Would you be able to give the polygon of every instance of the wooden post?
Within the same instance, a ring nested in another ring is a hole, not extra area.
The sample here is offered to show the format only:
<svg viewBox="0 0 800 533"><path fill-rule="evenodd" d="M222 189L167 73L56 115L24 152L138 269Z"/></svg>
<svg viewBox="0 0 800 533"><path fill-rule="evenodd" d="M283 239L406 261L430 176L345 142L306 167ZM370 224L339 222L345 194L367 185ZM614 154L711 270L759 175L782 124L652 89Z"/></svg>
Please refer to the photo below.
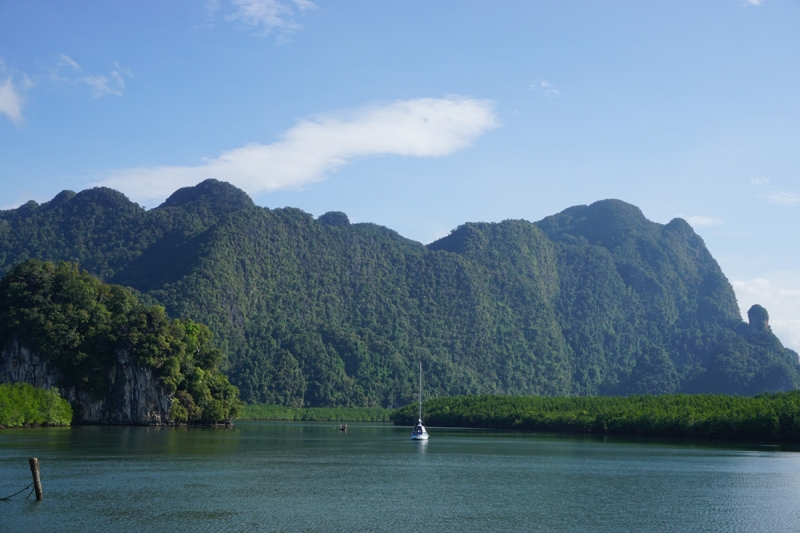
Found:
<svg viewBox="0 0 800 533"><path fill-rule="evenodd" d="M35 491L37 501L41 501L43 496L41 483L40 478L40 471L38 458L34 457L29 459L30 467L33 479L33 483Z"/></svg>

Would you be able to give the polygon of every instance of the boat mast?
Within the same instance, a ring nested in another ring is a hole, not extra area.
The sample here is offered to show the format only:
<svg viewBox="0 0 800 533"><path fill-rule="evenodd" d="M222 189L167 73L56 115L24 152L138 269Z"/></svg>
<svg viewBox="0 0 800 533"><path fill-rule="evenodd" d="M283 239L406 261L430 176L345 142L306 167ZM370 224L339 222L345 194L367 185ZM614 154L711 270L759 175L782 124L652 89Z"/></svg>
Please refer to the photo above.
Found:
<svg viewBox="0 0 800 533"><path fill-rule="evenodd" d="M422 371L421 360L419 363L419 383L420 387L419 398L419 419L421 423L422 413Z"/></svg>

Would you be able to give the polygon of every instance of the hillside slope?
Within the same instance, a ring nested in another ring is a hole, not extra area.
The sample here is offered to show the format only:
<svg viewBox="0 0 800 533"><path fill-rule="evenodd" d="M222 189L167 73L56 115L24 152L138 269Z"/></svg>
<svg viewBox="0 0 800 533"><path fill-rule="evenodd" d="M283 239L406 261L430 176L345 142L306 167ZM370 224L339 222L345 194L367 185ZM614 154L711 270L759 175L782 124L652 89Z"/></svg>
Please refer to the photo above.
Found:
<svg viewBox="0 0 800 533"><path fill-rule="evenodd" d="M800 364L795 353L783 347L764 321L742 323L731 286L695 231L681 218L664 225L648 221L638 208L614 199L571 208L536 223L513 219L498 223L467 223L427 247L374 224L350 224L344 213L329 213L316 219L297 209L258 208L243 192L225 183L212 180L176 192L160 207L146 211L109 188L60 194L50 202L0 212L0 272L29 257L75 261L107 281L134 288L144 300L164 304L171 315L208 323L228 357L224 368L246 401L301 406L400 405L414 398L416 360L424 361L427 394L612 394L714 391L745 394L792 389L800 385Z"/></svg>

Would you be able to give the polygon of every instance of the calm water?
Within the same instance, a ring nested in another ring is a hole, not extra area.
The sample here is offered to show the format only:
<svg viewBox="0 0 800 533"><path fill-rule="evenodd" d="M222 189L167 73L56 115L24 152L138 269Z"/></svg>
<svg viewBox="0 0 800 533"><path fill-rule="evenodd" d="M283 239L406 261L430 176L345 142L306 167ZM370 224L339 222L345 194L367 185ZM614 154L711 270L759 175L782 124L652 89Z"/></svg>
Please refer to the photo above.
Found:
<svg viewBox="0 0 800 533"><path fill-rule="evenodd" d="M0 503L0 531L318 531L322 532L607 531L797 531L800 526L800 452L771 447L609 440L564 436L429 428L432 436L427 444L408 440L409 429L382 425L354 425L343 435L331 423L309 424L241 422L233 429L74 427L0 431L0 498L29 484L28 456L40 457L45 500L39 503L17 499Z"/></svg>

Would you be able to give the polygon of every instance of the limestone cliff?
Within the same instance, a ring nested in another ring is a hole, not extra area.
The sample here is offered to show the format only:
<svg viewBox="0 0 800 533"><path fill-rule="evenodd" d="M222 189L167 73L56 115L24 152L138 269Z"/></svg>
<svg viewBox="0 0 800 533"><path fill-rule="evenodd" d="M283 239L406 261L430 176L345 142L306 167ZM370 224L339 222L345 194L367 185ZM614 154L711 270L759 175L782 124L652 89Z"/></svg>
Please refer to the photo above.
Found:
<svg viewBox="0 0 800 533"><path fill-rule="evenodd" d="M117 351L115 364L109 369L110 386L105 396L100 399L92 398L88 393L73 386L65 388L61 375L47 359L31 351L13 338L0 352L0 383L24 382L38 387L58 389L62 397L69 401L74 411L74 423L81 424L138 425L162 425L172 423L169 416L175 393L159 385L151 370L137 365L125 351Z"/></svg>

